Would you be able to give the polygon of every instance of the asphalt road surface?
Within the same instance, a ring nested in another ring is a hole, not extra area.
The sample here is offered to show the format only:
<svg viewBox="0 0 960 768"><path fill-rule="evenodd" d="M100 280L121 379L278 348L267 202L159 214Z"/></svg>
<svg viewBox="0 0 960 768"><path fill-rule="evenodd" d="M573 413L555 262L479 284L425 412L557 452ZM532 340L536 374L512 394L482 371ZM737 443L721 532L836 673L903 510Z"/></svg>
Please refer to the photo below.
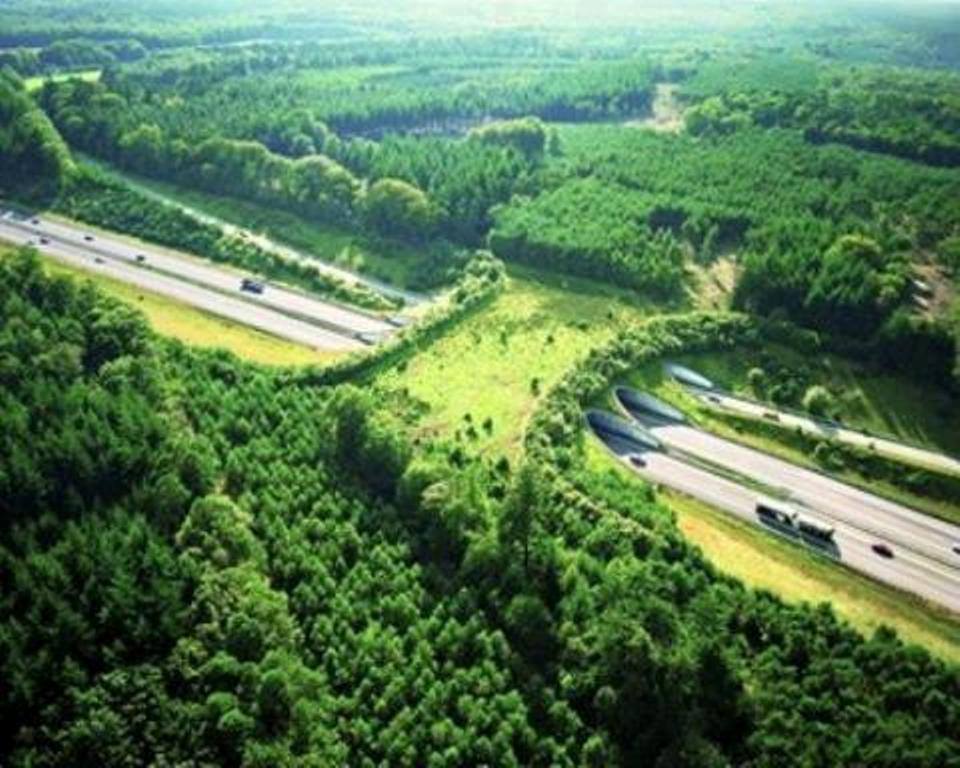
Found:
<svg viewBox="0 0 960 768"><path fill-rule="evenodd" d="M708 407L736 413L760 420L765 420L764 413L777 413L777 423L786 429L800 429L809 434L846 443L922 467L960 475L960 460L944 454L893 440L868 434L813 418L774 409L750 400L715 391L709 393L688 389Z"/></svg>
<svg viewBox="0 0 960 768"><path fill-rule="evenodd" d="M30 240L38 250L63 262L128 283L148 291L167 296L203 310L316 349L346 351L361 348L364 344L346 330L337 330L299 316L287 314L264 302L252 301L239 290L239 277L212 268L200 267L217 273L221 279L228 278L230 287L224 292L212 287L148 268L149 263L155 259L163 259L164 264L176 267L178 262L185 262L191 267L197 266L185 259L158 253L147 247L132 246L128 243L98 238L92 243L85 242L81 233L79 243L72 237L60 237L52 231L42 233L50 242L40 244L37 236L30 236L19 222L0 217L0 238L16 244L23 244ZM136 253L146 254L146 261L143 265L136 261ZM41 228L46 229L51 226L41 220ZM269 292L274 288L269 285L265 291Z"/></svg>
<svg viewBox="0 0 960 768"><path fill-rule="evenodd" d="M642 448L618 439L603 438L605 443L619 456L641 451L645 466L630 466L649 481L673 488L775 533L787 536L882 582L916 594L960 614L960 557L951 548L960 543L960 527L921 514L817 473L700 431L686 424L669 422L637 412L634 417L666 446L667 453ZM759 518L755 508L761 493L690 462L694 457L771 487L776 487L790 498L789 504L804 517L835 527L834 546L827 548L787 527L777 527ZM883 558L871 549L876 543L885 543L893 550L894 558Z"/></svg>
<svg viewBox="0 0 960 768"><path fill-rule="evenodd" d="M896 549L909 549L930 559L940 561L960 575L960 556L952 552L952 546L960 543L960 527L929 516L824 475L705 432L686 424L662 424L650 426L651 432L673 451L679 451L728 469L785 492L793 500L831 520L850 524L873 536L875 541L888 543Z"/></svg>
<svg viewBox="0 0 960 768"><path fill-rule="evenodd" d="M74 264L104 272L145 289L168 295L206 310L262 329L268 332L325 349L349 349L361 346L357 337L361 333L367 342L376 342L396 330L393 326L378 316L359 310L320 300L295 290L267 284L262 295L240 291L241 273L149 246L97 233L92 241L85 240L90 233L81 226L39 219L39 225L4 211L0 216L0 236L16 243L30 242L41 251ZM307 342L301 326L314 326ZM279 324L270 314L285 316L286 322ZM41 237L49 241L42 244Z"/></svg>
<svg viewBox="0 0 960 768"><path fill-rule="evenodd" d="M843 563L879 581L910 592L960 614L960 571L893 543L895 557L891 559L880 558L871 548L877 537L857 526L816 512L811 513L801 504L792 505L805 517L813 518L834 525L834 547L824 548L808 538L764 522L756 514L757 492L662 452L648 451L642 453L647 466L641 467L629 466L648 481L675 489L770 531L792 539ZM630 447L614 443L609 447L622 456Z"/></svg>

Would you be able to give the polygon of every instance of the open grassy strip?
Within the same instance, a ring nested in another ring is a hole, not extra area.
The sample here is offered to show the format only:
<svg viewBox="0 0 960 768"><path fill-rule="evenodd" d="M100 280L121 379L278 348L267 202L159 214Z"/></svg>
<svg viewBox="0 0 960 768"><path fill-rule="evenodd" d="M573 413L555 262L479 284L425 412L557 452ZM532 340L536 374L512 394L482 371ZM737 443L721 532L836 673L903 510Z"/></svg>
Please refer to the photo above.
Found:
<svg viewBox="0 0 960 768"><path fill-rule="evenodd" d="M746 419L727 419L702 406L700 402L664 374L661 360L641 367L628 378L627 383L639 389L649 391L664 400L673 404L694 418L695 423L706 431L805 467L828 474L861 489L951 522L960 523L960 499L953 501L929 497L912 492L889 482L862 475L850 469L826 470L807 451L801 450L794 433L784 429L775 439L768 434L769 430L766 424ZM716 369L703 361L720 357L715 355L700 355L676 358L708 376ZM936 418L928 413L925 418L932 422ZM911 469L905 466L905 473Z"/></svg>
<svg viewBox="0 0 960 768"><path fill-rule="evenodd" d="M461 437L478 450L516 456L525 424L542 393L548 390L572 364L612 336L618 328L641 317L647 309L636 295L589 281L547 275L528 269L510 268L510 284L489 308L459 325L456 329L417 355L406 366L383 373L378 381L390 389L399 390L416 405L418 435Z"/></svg>
<svg viewBox="0 0 960 768"><path fill-rule="evenodd" d="M258 204L143 178L85 157L85 161L139 191L179 206L190 212L214 219L233 227L249 230L324 261L370 276L400 287L409 287L412 272L422 259L422 254L412 247L397 243L385 243L351 230L330 224L313 222L295 214Z"/></svg>
<svg viewBox="0 0 960 768"><path fill-rule="evenodd" d="M918 643L949 661L960 662L960 618L908 594L880 584L808 551L800 548L687 496L662 489L658 497L676 513L679 527L688 539L698 545L716 567L754 588L767 590L790 602L831 602L836 612L863 633L869 634L882 625L893 627L906 641ZM625 473L630 471L591 439L587 445L589 468L606 472L612 465Z"/></svg>
<svg viewBox="0 0 960 768"><path fill-rule="evenodd" d="M211 314L170 298L138 288L108 277L69 266L48 257L43 257L50 273L68 275L91 281L106 293L134 306L144 313L153 329L159 334L172 337L195 346L226 349L242 358L255 362L274 365L297 365L324 362L335 359L340 353L318 351L262 332L256 329Z"/></svg>
<svg viewBox="0 0 960 768"><path fill-rule="evenodd" d="M931 384L916 382L905 377L872 370L863 365L831 355L810 356L777 344L769 344L761 350L742 349L733 354L700 354L682 357L677 360L706 376L723 388L746 397L757 398L748 381L749 370L756 367L771 373L771 367L796 371L804 386L821 385L839 394L834 401L845 426L887 436L930 449L960 454L960 404L955 397Z"/></svg>
<svg viewBox="0 0 960 768"><path fill-rule="evenodd" d="M39 90L47 80L58 82L73 79L78 79L90 82L98 81L101 75L101 69L90 69L81 71L65 72L33 76L24 79L24 85L27 91L31 92Z"/></svg>

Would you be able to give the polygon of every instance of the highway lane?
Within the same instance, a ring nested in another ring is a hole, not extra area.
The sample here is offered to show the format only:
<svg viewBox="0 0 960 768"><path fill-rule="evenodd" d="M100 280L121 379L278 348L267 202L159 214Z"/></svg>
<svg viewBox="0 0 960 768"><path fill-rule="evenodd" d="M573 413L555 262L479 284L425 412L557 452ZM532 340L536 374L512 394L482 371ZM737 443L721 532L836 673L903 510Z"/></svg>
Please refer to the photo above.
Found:
<svg viewBox="0 0 960 768"><path fill-rule="evenodd" d="M803 516L830 523L835 527L834 548L826 549L809 538L763 522L756 513L757 492L665 453L653 450L641 450L646 465L638 468L626 460L626 455L637 450L637 446L618 439L601 438L613 452L622 457L632 470L650 482L675 489L770 532L779 534L886 584L913 593L960 614L960 572L910 552L903 552L889 560L878 557L871 548L875 538L856 527L812 512L800 504L792 504Z"/></svg>
<svg viewBox="0 0 960 768"><path fill-rule="evenodd" d="M71 265L125 282L143 289L173 298L198 308L258 329L276 336L322 350L347 351L362 348L362 343L353 338L248 302L240 298L235 298L189 282L145 269L135 263L92 255L87 248L51 239L49 243L38 247L46 254ZM2 225L7 222L0 221L0 238L11 236L9 230ZM22 238L10 239L14 242L23 242Z"/></svg>
<svg viewBox="0 0 960 768"><path fill-rule="evenodd" d="M778 487L794 499L827 519L853 526L874 537L874 541L888 543L896 549L909 549L923 556L940 562L953 569L960 569L960 558L951 548L960 542L960 527L929 516L861 490L824 475L705 432L685 424L666 423L634 414L635 418L674 451L680 451L752 478L768 486Z"/></svg>
<svg viewBox="0 0 960 768"><path fill-rule="evenodd" d="M892 439L871 435L821 420L772 408L760 403L719 391L705 392L689 388L690 392L696 396L709 408L729 411L760 420L765 420L764 414L772 412L777 414L777 422L785 429L799 429L814 436L843 442L921 467L954 474L960 474L960 460L945 454L911 445Z"/></svg>
<svg viewBox="0 0 960 768"><path fill-rule="evenodd" d="M37 241L41 236L64 245L84 248L87 252L137 265L141 269L162 273L231 295L238 295L242 275L227 268L205 264L198 260L145 244L134 244L122 239L97 233L92 241L85 240L91 234L81 226L41 218L38 225L33 220L6 216L0 219L0 233L15 241L17 237L34 239L37 247L43 250L44 246ZM270 284L266 286L263 294L244 293L241 297L244 301L277 311L342 334L351 335L362 333L377 339L388 335L396 329L383 319L369 313L311 297L301 292ZM145 256L142 265L137 262L137 255Z"/></svg>

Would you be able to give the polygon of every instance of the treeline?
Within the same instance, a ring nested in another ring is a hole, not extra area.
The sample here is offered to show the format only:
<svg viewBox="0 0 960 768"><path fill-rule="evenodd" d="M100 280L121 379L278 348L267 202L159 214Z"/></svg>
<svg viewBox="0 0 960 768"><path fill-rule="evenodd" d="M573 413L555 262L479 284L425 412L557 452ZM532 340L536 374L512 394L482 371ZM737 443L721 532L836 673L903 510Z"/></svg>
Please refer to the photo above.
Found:
<svg viewBox="0 0 960 768"><path fill-rule="evenodd" d="M566 183L533 199L518 199L495 212L495 226L490 237L491 249L501 258L599 279L640 290L647 290L666 296L678 293L682 286L684 252L680 243L666 227L658 229L657 212L645 196L617 185L601 183L593 178Z"/></svg>
<svg viewBox="0 0 960 768"><path fill-rule="evenodd" d="M310 153L295 159L273 152L258 142L213 137L194 146L154 125L141 124L126 130L127 112L124 100L101 84L72 81L45 84L39 99L70 143L77 147L137 173L267 205L328 222L358 224L382 235L419 243L437 235L472 245L480 244L489 224L488 209L523 187L541 159L548 135L541 121L516 120L463 141L394 139L379 144L367 141L342 142L323 125L305 117L290 129L306 131L291 139L295 145L301 136L311 151L318 145L345 164L323 154ZM363 175L373 182L364 189Z"/></svg>
<svg viewBox="0 0 960 768"><path fill-rule="evenodd" d="M138 39L121 39L99 42L81 38L58 39L39 49L23 48L13 48L0 51L0 70L8 66L22 76L27 76L65 70L73 70L85 68L101 68L112 64L135 61L146 56L148 51Z"/></svg>
<svg viewBox="0 0 960 768"><path fill-rule="evenodd" d="M54 210L66 216L114 231L133 235L149 241L198 255L213 261L232 265L256 275L294 285L316 294L375 310L391 309L397 307L394 301L357 283L349 283L320 269L306 261L298 261L262 247L241 236L225 233L219 226L201 221L175 207L158 202L88 167L82 167L69 177L54 205Z"/></svg>
<svg viewBox="0 0 960 768"><path fill-rule="evenodd" d="M960 81L953 73L873 67L850 68L837 66L816 70L808 63L787 61L775 66L763 59L738 69L728 66L694 81L683 90L689 98L703 98L686 112L686 129L696 135L721 135L752 125L767 127L779 126L800 129L812 143L837 142L861 149L889 154L939 166L960 166L960 104L956 97Z"/></svg>
<svg viewBox="0 0 960 768"><path fill-rule="evenodd" d="M0 195L9 195L44 200L56 196L73 166L69 151L46 115L34 103L23 89L22 84L16 77L9 77L0 70Z"/></svg>
<svg viewBox="0 0 960 768"><path fill-rule="evenodd" d="M518 198L499 211L491 242L499 255L509 258L514 252L545 264L559 255L580 253L580 272L624 280L622 273L604 272L633 248L642 256L657 250L640 250L638 236L623 224L662 232L661 238L706 263L723 254L733 255L742 267L735 294L737 305L763 314L776 313L830 333L863 339L884 338L899 349L908 346L895 340L940 333L935 325L921 327L903 316L909 307L911 266L919 253L934 251L947 262L960 218L960 180L955 171L932 168L836 146L810 147L797 132L745 130L707 140L598 126L565 128L560 137L564 156L549 164L544 177L552 187L531 201Z"/></svg>
<svg viewBox="0 0 960 768"><path fill-rule="evenodd" d="M528 44L520 37L520 54L500 54L498 43L481 36L468 45L455 39L377 46L375 52L369 43L321 49L307 47L260 47L240 56L225 51L186 66L151 60L140 67L113 69L104 78L108 86L127 100L131 120L159 125L192 141L221 136L265 141L284 132L305 110L343 135L381 136L386 132L451 129L462 132L471 120L532 115L555 121L585 121L648 113L659 69L644 59L593 60L547 52L541 58L520 56Z"/></svg>

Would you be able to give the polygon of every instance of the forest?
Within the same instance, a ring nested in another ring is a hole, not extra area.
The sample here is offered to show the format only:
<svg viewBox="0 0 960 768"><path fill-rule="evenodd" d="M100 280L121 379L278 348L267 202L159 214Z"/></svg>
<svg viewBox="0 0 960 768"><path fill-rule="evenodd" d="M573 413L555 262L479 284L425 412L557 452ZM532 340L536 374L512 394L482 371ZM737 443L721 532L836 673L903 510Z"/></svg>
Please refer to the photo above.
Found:
<svg viewBox="0 0 960 768"><path fill-rule="evenodd" d="M770 14L691 0L671 22L628 8L621 23L583 23L583 3L532 3L511 20L465 3L441 21L426 7L338 4L161 1L149 9L128 0L12 0L0 26L0 197L4 209L67 219L164 246L403 323L387 341L311 365L266 365L156 332L141 310L28 246L0 246L0 764L13 766L529 766L695 768L960 768L960 668L952 657L882 626L866 633L829 600L797 601L737 580L694 542L668 494L605 454L584 428L584 413L639 367L690 354L782 347L854 360L876 376L902 376L956 404L960 382L960 177L955 14L915 16L845 5L831 17L773 2ZM421 306L333 276L308 253L294 260L242 232L248 210L279 226L348 234L391 257L412 259ZM420 417L432 407L399 377L420 359L432 360L442 388L464 378L476 397L518 397L516 424L480 419L473 399L427 427ZM927 475L865 450L835 448L836 459L877 480L952 498L957 478ZM831 414L784 383L772 363L762 401ZM467 367L485 343L520 375L520 388ZM578 347L550 379L529 363L562 343ZM957 618L898 592L890 598L953 627ZM220 221L200 216L203 202L240 213Z"/></svg>
<svg viewBox="0 0 960 768"><path fill-rule="evenodd" d="M531 460L506 476L480 459L455 458L441 442L416 454L364 389L308 385L217 353L201 353L155 338L136 313L66 279L45 277L35 256L26 251L2 263L4 434L33 436L3 442L2 612L3 752L15 765L150 762L154 755L201 765L358 764L628 765L653 754L661 765L796 764L955 765L960 680L956 672L886 633L864 641L825 609L790 607L720 576L678 534L668 510L615 475L550 471L574 456L552 412L594 377L573 378L551 397L532 434ZM741 318L694 317L639 329L602 354L616 367L679 344L692 349L757 333Z"/></svg>

